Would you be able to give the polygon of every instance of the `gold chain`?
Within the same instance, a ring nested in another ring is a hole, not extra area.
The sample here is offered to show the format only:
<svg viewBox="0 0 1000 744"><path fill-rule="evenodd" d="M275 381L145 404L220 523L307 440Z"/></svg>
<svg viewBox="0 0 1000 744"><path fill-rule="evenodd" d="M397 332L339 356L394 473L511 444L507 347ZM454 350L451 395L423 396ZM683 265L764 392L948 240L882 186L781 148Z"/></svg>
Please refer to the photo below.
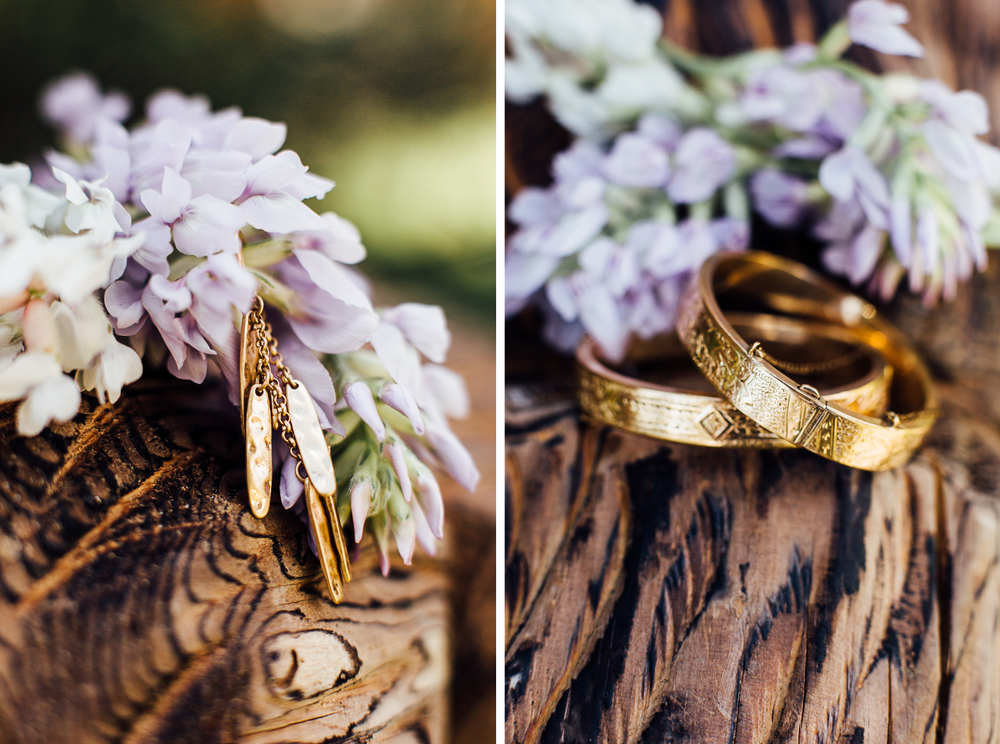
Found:
<svg viewBox="0 0 1000 744"><path fill-rule="evenodd" d="M822 362L806 363L795 363L779 360L763 350L759 343L755 343L751 349L751 355L755 354L781 370L792 374L809 375L832 371L849 365L862 358L871 356L872 350L861 345L847 353L833 359Z"/></svg>
<svg viewBox="0 0 1000 744"><path fill-rule="evenodd" d="M288 447L290 454L296 461L295 474L302 483L307 477L299 448L292 427L287 401L282 386L298 387L277 348L277 340L274 338L271 325L265 321L263 302L258 296L250 313L250 322L253 328L258 354L258 378L262 380L261 385L268 393L271 399L274 427ZM278 371L280 379L275 377L271 371L272 363Z"/></svg>

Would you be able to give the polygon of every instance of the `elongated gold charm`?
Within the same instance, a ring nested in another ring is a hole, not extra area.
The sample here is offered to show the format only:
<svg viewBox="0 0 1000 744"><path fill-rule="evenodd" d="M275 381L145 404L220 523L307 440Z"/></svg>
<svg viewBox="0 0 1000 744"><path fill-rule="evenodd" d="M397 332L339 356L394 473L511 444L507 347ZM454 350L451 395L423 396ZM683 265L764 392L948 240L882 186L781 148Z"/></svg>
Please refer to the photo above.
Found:
<svg viewBox="0 0 1000 744"><path fill-rule="evenodd" d="M240 418L244 436L246 436L246 418L249 390L257 376L258 364L258 354L255 331L251 318L252 311L243 316L241 327L240 354L239 372L240 378Z"/></svg>
<svg viewBox="0 0 1000 744"><path fill-rule="evenodd" d="M254 384L249 391L245 425L246 447L246 468L247 482L251 511L257 518L263 518L269 511L273 473L272 450L271 406L268 393L260 384Z"/></svg>
<svg viewBox="0 0 1000 744"><path fill-rule="evenodd" d="M305 470L318 493L331 497L336 492L336 484L329 446L324 436L312 398L303 384L294 380L286 386L285 394L288 402L288 411L291 424Z"/></svg>
<svg viewBox="0 0 1000 744"><path fill-rule="evenodd" d="M244 319L241 334L240 373L242 425L246 439L246 472L252 513L259 518L265 517L269 509L273 474L272 457L272 432L276 431L288 445L290 456L299 460L305 469L305 502L319 558L331 597L336 604L343 600L345 584L351 580L350 560L336 505L336 481L329 448L312 398L305 385L294 379L283 361L270 327L264 320L263 306L258 297L253 308ZM277 370L277 375L271 373L272 363ZM295 474L301 477L296 463Z"/></svg>
<svg viewBox="0 0 1000 744"><path fill-rule="evenodd" d="M334 548L338 557L340 572L345 582L349 582L352 580L350 564L350 558L336 503L335 494L325 495L320 494L326 508L329 518Z"/></svg>
<svg viewBox="0 0 1000 744"><path fill-rule="evenodd" d="M335 549L331 537L333 533L331 519L323 498L312 483L311 479L306 479L305 484L305 498L320 563L332 598L335 603L340 603L344 597L344 585L345 581L338 565L338 553ZM349 572L346 579L349 580Z"/></svg>

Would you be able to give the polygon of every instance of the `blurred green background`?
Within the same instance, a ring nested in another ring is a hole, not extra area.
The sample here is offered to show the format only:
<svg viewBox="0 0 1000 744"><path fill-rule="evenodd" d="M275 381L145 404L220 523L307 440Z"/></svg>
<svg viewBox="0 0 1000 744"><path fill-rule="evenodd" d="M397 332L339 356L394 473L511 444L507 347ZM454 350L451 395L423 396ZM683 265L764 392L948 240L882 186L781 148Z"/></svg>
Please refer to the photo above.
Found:
<svg viewBox="0 0 1000 744"><path fill-rule="evenodd" d="M296 150L312 171L335 180L338 185L315 209L335 211L356 223L370 252L364 268L390 296L443 304L450 313L492 329L495 309L495 44L496 8L494 0L0 0L0 162L31 161L56 140L37 114L38 95L44 83L69 71L86 70L96 75L105 89L117 88L131 95L135 122L149 93L167 87L208 96L215 109L236 105L249 115L288 123L287 147Z"/></svg>

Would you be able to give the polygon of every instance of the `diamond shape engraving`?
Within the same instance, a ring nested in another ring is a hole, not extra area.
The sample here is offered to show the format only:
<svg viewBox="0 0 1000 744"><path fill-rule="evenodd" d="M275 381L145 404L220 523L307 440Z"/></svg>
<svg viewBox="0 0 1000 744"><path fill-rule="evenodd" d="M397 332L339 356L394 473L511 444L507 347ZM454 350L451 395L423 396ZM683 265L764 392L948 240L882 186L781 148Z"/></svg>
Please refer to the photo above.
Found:
<svg viewBox="0 0 1000 744"><path fill-rule="evenodd" d="M733 421L725 412L713 406L711 406L703 413L698 422L706 432L716 440L721 440L732 429Z"/></svg>

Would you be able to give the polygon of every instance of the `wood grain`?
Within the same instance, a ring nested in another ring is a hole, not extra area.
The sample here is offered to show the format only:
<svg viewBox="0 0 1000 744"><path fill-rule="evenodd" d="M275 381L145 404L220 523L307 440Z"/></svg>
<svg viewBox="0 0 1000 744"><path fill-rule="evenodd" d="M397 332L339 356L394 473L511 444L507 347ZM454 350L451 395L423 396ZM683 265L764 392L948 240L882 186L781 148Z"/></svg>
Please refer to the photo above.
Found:
<svg viewBox="0 0 1000 744"><path fill-rule="evenodd" d="M997 742L1000 735L1000 387L1000 272L994 255L989 270L966 285L955 304L930 310L904 295L887 310L932 363L946 412L924 448L906 467L887 473L862 473L801 452L722 452L657 442L616 430L581 426L564 369L535 346L514 355L517 372L507 386L506 506L508 517L507 567L506 734L507 742L838 742ZM847 0L730 0L708 3L667 0L661 6L668 36L703 51L726 52L766 44L815 39L843 14ZM987 94L995 121L1000 107L999 10L984 0L913 0L911 31L927 44L928 57L915 68ZM560 142L535 108L508 111L508 169L510 192L539 179ZM783 235L767 246L809 259L817 247ZM513 320L507 338L532 338L534 319ZM601 529L584 529L597 503L606 503ZM855 51L867 63L893 69L900 62ZM595 613L589 589L611 605ZM626 529L625 538L607 539L613 524ZM606 493L624 494L612 508Z"/></svg>
<svg viewBox="0 0 1000 744"><path fill-rule="evenodd" d="M79 416L28 439L16 435L13 404L0 405L0 743L7 744L74 742L248 742L477 742L494 729L495 671L495 499L488 480L475 496L458 496L456 485L443 478L447 539L436 559L416 555L412 567L394 559L390 577L382 578L374 552L367 546L355 557L344 603L333 605L300 520L279 507L259 521L249 510L239 420L221 390L157 376L128 387L118 404L99 406L87 396ZM485 449L494 452L494 388L472 385L472 419L460 424L481 468ZM493 367L491 339L457 328L455 356Z"/></svg>
<svg viewBox="0 0 1000 744"><path fill-rule="evenodd" d="M0 483L0 738L5 742L105 741L322 741L334 738L383 738L406 731L435 742L445 738L449 668L448 582L444 572L427 565L382 578L373 555L364 551L356 565L359 576L346 602L337 607L326 597L322 576L297 520L279 510L259 521L250 514L240 466L217 448L220 443L237 444L238 420L226 410L208 418L203 406L213 401L192 386L162 381L129 392L118 406L95 406L89 401L76 421L51 427L32 440L14 436L9 405L0 423L0 448L5 454Z"/></svg>

